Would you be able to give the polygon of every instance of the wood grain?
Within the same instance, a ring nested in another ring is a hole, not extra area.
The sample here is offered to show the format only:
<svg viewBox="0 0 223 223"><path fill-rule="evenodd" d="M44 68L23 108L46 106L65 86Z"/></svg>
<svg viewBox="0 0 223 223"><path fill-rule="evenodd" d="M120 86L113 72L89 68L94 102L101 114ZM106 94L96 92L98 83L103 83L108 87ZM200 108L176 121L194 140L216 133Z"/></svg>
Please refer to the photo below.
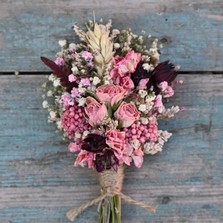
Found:
<svg viewBox="0 0 223 223"><path fill-rule="evenodd" d="M55 54L60 49L57 45L58 40L62 38L66 38L70 40L74 40L73 32L71 28L74 23L83 24L86 20L92 18L93 10L98 18L113 19L114 27L121 28L131 28L136 32L140 32L142 29L153 36L159 38L166 48L162 50L163 55L163 59L171 59L175 64L180 64L183 70L196 71L194 70L210 71L215 70L219 71L223 70L223 64L222 60L223 54L223 16L222 12L223 4L222 0L190 0L178 1L172 0L166 1L162 0L156 1L141 0L119 1L97 0L89 1L67 0L63 1L57 0L19 0L15 1L11 0L2 0L0 11L0 60L3 61L0 65L0 71L45 71L48 69L40 62L39 57L43 55L53 59Z"/></svg>
<svg viewBox="0 0 223 223"><path fill-rule="evenodd" d="M151 214L140 208L124 203L123 208L123 223L181 223L185 222L198 223L223 223L223 177L222 173L223 155L222 145L223 141L222 135L223 125L222 117L223 101L223 75L180 75L184 82L182 86L177 86L175 100L169 102L169 106L176 104L185 106L186 110L178 114L174 119L160 123L162 127L174 133L173 137L166 145L162 153L156 156L147 156L141 169L132 167L125 169L125 179L123 191L127 194L148 204L158 205L158 210L156 214ZM46 77L41 75L15 76L1 75L0 80L0 180L0 223L15 223L51 223L68 222L65 217L66 211L91 199L99 194L99 187L96 173L85 168L73 168L74 156L68 152L67 145L61 139L54 126L47 123L47 113L41 107L41 85ZM77 219L77 223L92 223L97 222L96 207L92 207Z"/></svg>

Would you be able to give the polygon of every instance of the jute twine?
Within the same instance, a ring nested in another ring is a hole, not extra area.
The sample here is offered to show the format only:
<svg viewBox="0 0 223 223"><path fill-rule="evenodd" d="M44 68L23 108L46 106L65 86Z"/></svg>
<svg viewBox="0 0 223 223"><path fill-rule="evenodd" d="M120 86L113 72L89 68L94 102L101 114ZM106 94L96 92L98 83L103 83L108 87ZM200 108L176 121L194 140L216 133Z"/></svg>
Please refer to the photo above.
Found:
<svg viewBox="0 0 223 223"><path fill-rule="evenodd" d="M122 188L123 180L124 176L123 171L123 166L120 166L117 172L113 170L108 170L104 171L101 173L99 173L99 178L101 189L106 193L104 193L96 198L84 204L77 208L74 208L68 211L66 215L67 217L70 221L74 221L77 216L82 212L89 207L98 203L105 199L107 197L112 197L116 195L117 195L125 201L131 204L144 208L149 211L152 212L156 212L156 208L153 207L145 204L132 198L131 197L126 195L121 192Z"/></svg>

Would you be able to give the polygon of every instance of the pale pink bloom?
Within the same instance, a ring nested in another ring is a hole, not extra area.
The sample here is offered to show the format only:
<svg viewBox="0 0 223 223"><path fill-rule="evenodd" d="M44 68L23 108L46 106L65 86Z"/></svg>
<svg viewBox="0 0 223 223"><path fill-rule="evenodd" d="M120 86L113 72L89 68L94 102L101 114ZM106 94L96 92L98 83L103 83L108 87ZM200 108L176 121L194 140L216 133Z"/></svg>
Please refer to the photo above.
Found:
<svg viewBox="0 0 223 223"><path fill-rule="evenodd" d="M165 97L170 97L174 95L174 91L172 87L170 86L168 86L166 90L164 92Z"/></svg>
<svg viewBox="0 0 223 223"><path fill-rule="evenodd" d="M65 63L64 59L60 57L57 57L54 62L58 65L61 66L63 66Z"/></svg>
<svg viewBox="0 0 223 223"><path fill-rule="evenodd" d="M122 102L118 109L117 110L114 114L115 118L119 120L121 123L123 125L121 126L126 128L132 125L135 121L139 119L140 115L137 109L134 105L130 103Z"/></svg>
<svg viewBox="0 0 223 223"><path fill-rule="evenodd" d="M136 167L139 168L142 166L143 162L143 156L144 154L140 146L138 149L135 149L132 155L132 158Z"/></svg>
<svg viewBox="0 0 223 223"><path fill-rule="evenodd" d="M130 166L130 165L132 161L132 156L131 158L133 151L133 149L131 145L127 143L125 145L125 149L123 151L122 157L120 157L120 163L124 163L129 166Z"/></svg>
<svg viewBox="0 0 223 223"><path fill-rule="evenodd" d="M139 90L144 90L145 89L147 84L149 80L149 78L144 78L146 79L141 79L139 82L138 86Z"/></svg>
<svg viewBox="0 0 223 223"><path fill-rule="evenodd" d="M159 87L161 91L162 92L166 90L168 86L168 82L164 81L160 83L159 86Z"/></svg>
<svg viewBox="0 0 223 223"><path fill-rule="evenodd" d="M87 150L81 150L77 157L75 162L74 165L75 167L79 165L83 166L88 165L89 168L94 168L94 166L95 154L91 152L85 151Z"/></svg>
<svg viewBox="0 0 223 223"><path fill-rule="evenodd" d="M81 150L81 144L74 143L70 143L68 147L70 152L76 152Z"/></svg>
<svg viewBox="0 0 223 223"><path fill-rule="evenodd" d="M102 104L97 101L93 98L91 97L87 97L86 99L86 103L85 112L87 115L89 119L89 124L92 126L96 125L100 125L105 117L108 116L108 112L106 107L104 103Z"/></svg>
<svg viewBox="0 0 223 223"><path fill-rule="evenodd" d="M129 51L125 57L125 59L127 62L128 69L130 73L136 72L135 71L137 66L141 59L141 53L137 53L132 50L130 52Z"/></svg>
<svg viewBox="0 0 223 223"><path fill-rule="evenodd" d="M122 86L125 90L130 91L135 87L133 82L129 76L125 76L125 77L119 79L119 81L119 83L116 82L117 85L118 83L121 87ZM117 77L116 81L117 81L118 79Z"/></svg>
<svg viewBox="0 0 223 223"><path fill-rule="evenodd" d="M69 93L64 93L61 97L59 102L66 108L70 106L73 106L74 104L74 100Z"/></svg>
<svg viewBox="0 0 223 223"><path fill-rule="evenodd" d="M87 51L83 51L81 55L85 60L92 60L93 59L93 55L89 52Z"/></svg>
<svg viewBox="0 0 223 223"><path fill-rule="evenodd" d="M71 96L74 98L78 97L79 95L80 97L80 93L78 89L77 88L73 88L71 91Z"/></svg>
<svg viewBox="0 0 223 223"><path fill-rule="evenodd" d="M134 73L139 62L140 62L141 58L141 53L137 53L132 50L133 51L128 52L126 56L123 58L119 56L116 56L113 60L114 66L110 73L111 77L115 79L121 77L123 77L131 73Z"/></svg>
<svg viewBox="0 0 223 223"><path fill-rule="evenodd" d="M110 129L106 131L106 143L109 147L113 149L115 154L118 159L120 159L120 157L122 157L123 152L125 148L125 132L119 131L121 130L114 129Z"/></svg>
<svg viewBox="0 0 223 223"><path fill-rule="evenodd" d="M68 76L69 82L74 82L78 79L72 74L71 74Z"/></svg>
<svg viewBox="0 0 223 223"><path fill-rule="evenodd" d="M90 86L90 82L89 78L82 78L80 82L83 86Z"/></svg>
<svg viewBox="0 0 223 223"><path fill-rule="evenodd" d="M157 95L155 99L154 106L153 107L158 110L159 113L163 113L162 112L164 108L163 101L162 100L162 96L161 95Z"/></svg>
<svg viewBox="0 0 223 223"><path fill-rule="evenodd" d="M111 104L112 106L123 98L126 93L126 91L123 87L116 85L111 84L107 84L105 85L99 86L96 90L96 95L98 98L100 102L107 103Z"/></svg>

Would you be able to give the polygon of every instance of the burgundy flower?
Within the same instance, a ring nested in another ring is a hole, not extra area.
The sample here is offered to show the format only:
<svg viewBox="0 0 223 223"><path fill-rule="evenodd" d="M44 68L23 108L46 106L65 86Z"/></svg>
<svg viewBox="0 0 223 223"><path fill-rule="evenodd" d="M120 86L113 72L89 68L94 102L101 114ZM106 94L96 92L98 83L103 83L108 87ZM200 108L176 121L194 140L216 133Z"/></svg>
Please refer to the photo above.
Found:
<svg viewBox="0 0 223 223"><path fill-rule="evenodd" d="M131 74L131 78L135 86L136 87L137 87L141 79L149 78L151 75L151 73L150 73L143 68L142 63L139 63L137 67L136 68L135 72Z"/></svg>
<svg viewBox="0 0 223 223"><path fill-rule="evenodd" d="M157 95L160 91L160 90L158 87L158 86L161 82L165 81L169 84L176 78L177 74L177 73L173 64L168 61L166 61L157 65L153 71L151 72L144 70L142 65L140 62L138 65L135 72L131 75L131 79L133 80L135 87L137 87L141 79L149 78L149 80L147 84L147 89L149 89L152 85L153 87L153 89Z"/></svg>
<svg viewBox="0 0 223 223"><path fill-rule="evenodd" d="M86 151L94 153L98 153L103 152L103 150L107 147L108 147L105 140L105 137L97 134L87 134L89 135L85 138L81 147L82 150L86 150Z"/></svg>
<svg viewBox="0 0 223 223"><path fill-rule="evenodd" d="M59 65L57 64L53 61L45 57L41 57L42 62L46 65L52 70L54 75L59 78L62 86L65 87L68 92L72 92L70 91L74 88L72 87L78 87L77 83L75 82L70 82L69 80L69 76L71 73L71 72L68 68L63 65Z"/></svg>
<svg viewBox="0 0 223 223"><path fill-rule="evenodd" d="M118 164L118 160L114 154L113 151L109 150L105 150L103 154L97 154L96 157L95 163L95 167L98 172L103 172L101 171L107 170L112 168L117 171Z"/></svg>

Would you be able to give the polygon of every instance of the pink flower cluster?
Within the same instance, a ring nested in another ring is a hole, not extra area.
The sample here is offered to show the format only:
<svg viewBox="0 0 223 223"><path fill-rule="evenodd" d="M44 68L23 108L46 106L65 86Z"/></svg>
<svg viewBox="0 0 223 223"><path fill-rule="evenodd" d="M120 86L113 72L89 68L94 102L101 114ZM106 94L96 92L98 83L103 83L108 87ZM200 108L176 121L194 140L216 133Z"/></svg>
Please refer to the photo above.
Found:
<svg viewBox="0 0 223 223"><path fill-rule="evenodd" d="M114 81L114 83L121 86L125 89L129 91L133 89L134 89L134 84L130 77L131 73L134 73L139 62L140 62L141 58L141 54L136 52L132 50L133 51L128 52L126 56L124 58L119 56L116 56L113 61L114 65L112 70L111 70L110 74Z"/></svg>
<svg viewBox="0 0 223 223"><path fill-rule="evenodd" d="M145 125L138 121L132 125L131 126L130 128L125 128L124 130L126 134L126 138L130 141L135 139L139 140L142 144L146 142L146 141L150 141L155 142L157 141L158 131L157 123L153 120L151 121L149 121L148 124Z"/></svg>
<svg viewBox="0 0 223 223"><path fill-rule="evenodd" d="M68 108L63 114L61 118L61 124L65 132L65 136L71 139L75 137L75 133L82 133L86 130L88 130L90 126L89 125L87 122L85 117L84 116L84 110L76 105L72 105L74 106Z"/></svg>

